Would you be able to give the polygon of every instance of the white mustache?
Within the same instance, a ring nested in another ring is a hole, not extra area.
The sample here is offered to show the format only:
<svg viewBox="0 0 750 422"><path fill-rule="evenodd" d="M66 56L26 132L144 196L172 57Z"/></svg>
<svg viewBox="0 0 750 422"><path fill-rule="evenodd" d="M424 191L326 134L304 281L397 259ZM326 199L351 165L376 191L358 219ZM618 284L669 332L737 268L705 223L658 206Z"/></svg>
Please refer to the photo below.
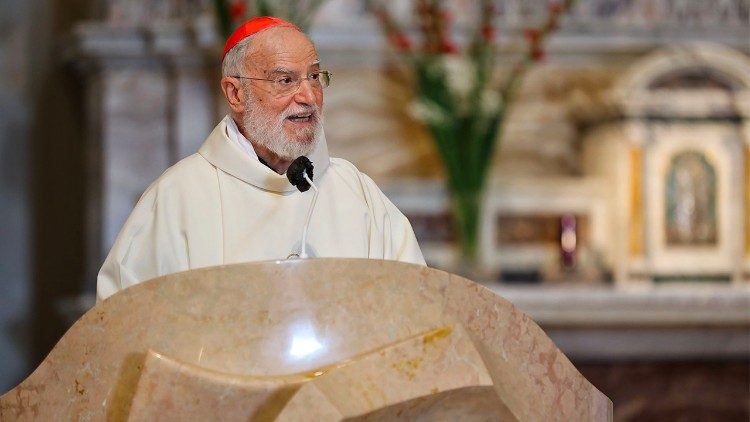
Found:
<svg viewBox="0 0 750 422"><path fill-rule="evenodd" d="M303 114L310 114L311 118L317 119L319 113L319 109L316 105L312 105L314 106L305 107L295 110L289 110L285 111L282 117L282 120L287 118L291 116Z"/></svg>

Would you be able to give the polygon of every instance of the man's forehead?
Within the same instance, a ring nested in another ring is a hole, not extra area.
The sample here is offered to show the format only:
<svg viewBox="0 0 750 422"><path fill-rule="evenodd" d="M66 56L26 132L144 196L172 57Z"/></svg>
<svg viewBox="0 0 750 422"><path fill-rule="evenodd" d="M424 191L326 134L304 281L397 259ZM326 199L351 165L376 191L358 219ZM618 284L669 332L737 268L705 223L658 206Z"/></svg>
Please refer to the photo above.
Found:
<svg viewBox="0 0 750 422"><path fill-rule="evenodd" d="M292 61L286 61L282 59L282 60L277 61L275 66L268 68L262 69L269 73L297 73L297 66L294 62L292 66L288 66L287 63L292 63ZM320 68L320 61L315 59L312 63L302 62L301 67L310 68Z"/></svg>
<svg viewBox="0 0 750 422"><path fill-rule="evenodd" d="M314 45L307 36L295 29L285 27L269 28L261 33L253 40L248 60L253 66L268 70L284 67L312 66L320 62Z"/></svg>

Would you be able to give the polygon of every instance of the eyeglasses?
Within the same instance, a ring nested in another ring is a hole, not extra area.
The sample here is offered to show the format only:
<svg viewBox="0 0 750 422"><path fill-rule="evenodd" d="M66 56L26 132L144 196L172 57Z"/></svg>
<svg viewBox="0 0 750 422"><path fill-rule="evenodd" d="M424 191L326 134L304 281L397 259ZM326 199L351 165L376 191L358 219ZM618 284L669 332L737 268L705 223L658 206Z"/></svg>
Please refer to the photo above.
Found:
<svg viewBox="0 0 750 422"><path fill-rule="evenodd" d="M237 76L230 76L235 78L242 79L256 80L272 82L276 94L281 95L287 95L296 92L299 88L303 80L307 80L313 88L320 89L328 87L330 85L330 81L332 74L328 71L317 71L311 73L305 78L290 75L280 76L272 79Z"/></svg>

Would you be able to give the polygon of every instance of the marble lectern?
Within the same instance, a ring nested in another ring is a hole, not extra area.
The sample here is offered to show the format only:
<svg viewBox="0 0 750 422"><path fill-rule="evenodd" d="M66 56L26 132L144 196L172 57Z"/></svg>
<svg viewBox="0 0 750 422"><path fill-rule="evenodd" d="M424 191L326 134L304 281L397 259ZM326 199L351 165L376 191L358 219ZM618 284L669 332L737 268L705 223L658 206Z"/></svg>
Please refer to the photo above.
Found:
<svg viewBox="0 0 750 422"><path fill-rule="evenodd" d="M160 277L129 288L96 305L75 323L31 376L0 398L0 420L193 420L260 421L399 420L606 421L612 418L612 402L589 383L532 320L504 299L472 281L442 271L404 263L357 259L315 259L241 264L195 270Z"/></svg>

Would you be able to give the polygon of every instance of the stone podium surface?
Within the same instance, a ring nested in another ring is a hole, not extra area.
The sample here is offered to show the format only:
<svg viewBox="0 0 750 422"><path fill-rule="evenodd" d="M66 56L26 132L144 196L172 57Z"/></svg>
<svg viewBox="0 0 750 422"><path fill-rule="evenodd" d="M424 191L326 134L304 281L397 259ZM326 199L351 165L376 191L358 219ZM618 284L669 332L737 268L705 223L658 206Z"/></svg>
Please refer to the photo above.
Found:
<svg viewBox="0 0 750 422"><path fill-rule="evenodd" d="M96 305L75 323L31 376L0 398L0 420L283 420L518 420L611 421L612 402L585 379L534 322L506 300L470 280L438 270L398 262L355 259L314 259L240 264L194 270L160 277L127 289Z"/></svg>

